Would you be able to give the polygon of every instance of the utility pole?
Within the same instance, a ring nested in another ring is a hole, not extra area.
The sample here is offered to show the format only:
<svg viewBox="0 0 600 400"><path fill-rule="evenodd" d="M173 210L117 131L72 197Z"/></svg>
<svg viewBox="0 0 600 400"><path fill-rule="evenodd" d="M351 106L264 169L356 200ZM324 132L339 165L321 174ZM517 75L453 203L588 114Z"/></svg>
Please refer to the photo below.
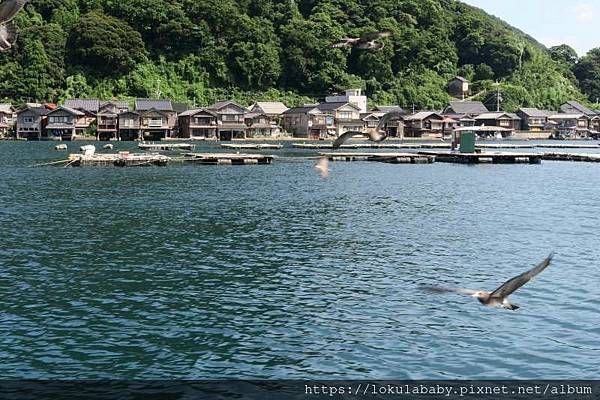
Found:
<svg viewBox="0 0 600 400"><path fill-rule="evenodd" d="M498 82L496 83L497 87L497 112L500 112L500 100L501 102L500 87Z"/></svg>
<svg viewBox="0 0 600 400"><path fill-rule="evenodd" d="M160 79L157 79L157 89L155 94L157 99L159 99L161 95L160 87L160 83L161 83Z"/></svg>

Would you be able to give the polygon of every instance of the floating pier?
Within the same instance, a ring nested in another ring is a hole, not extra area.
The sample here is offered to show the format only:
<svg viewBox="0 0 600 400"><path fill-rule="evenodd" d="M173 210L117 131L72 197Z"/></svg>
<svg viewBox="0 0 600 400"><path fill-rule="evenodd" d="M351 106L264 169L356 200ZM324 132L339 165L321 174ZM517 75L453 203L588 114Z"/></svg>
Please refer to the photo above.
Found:
<svg viewBox="0 0 600 400"><path fill-rule="evenodd" d="M344 161L348 162L353 161L361 161L380 162L398 164L426 164L433 163L436 158L432 155L428 155L413 153L342 153L337 152L333 153L321 153L321 157L326 157L331 161Z"/></svg>
<svg viewBox="0 0 600 400"><path fill-rule="evenodd" d="M556 161L561 161L584 162L600 162L600 154L589 154L557 153L546 153L542 155L543 160Z"/></svg>
<svg viewBox="0 0 600 400"><path fill-rule="evenodd" d="M254 165L258 164L263 165L272 163L274 156L270 155L250 154L211 153L186 153L180 161L209 165Z"/></svg>
<svg viewBox="0 0 600 400"><path fill-rule="evenodd" d="M158 154L133 154L125 152L114 154L94 154L90 155L86 154L70 154L65 166L73 166L77 167L84 166L116 166L123 167L146 166L166 166L170 160L170 158L166 156Z"/></svg>
<svg viewBox="0 0 600 400"><path fill-rule="evenodd" d="M536 144L535 147L542 148L548 148L569 149L600 149L600 145L580 144L563 144L557 143L559 144Z"/></svg>
<svg viewBox="0 0 600 400"><path fill-rule="evenodd" d="M221 144L221 147L225 148L242 149L255 149L259 150L264 149L275 150L282 149L284 145L278 144L263 144L257 143L259 144Z"/></svg>
<svg viewBox="0 0 600 400"><path fill-rule="evenodd" d="M138 143L138 149L146 151L191 151L195 148L195 144L187 143Z"/></svg>
<svg viewBox="0 0 600 400"><path fill-rule="evenodd" d="M439 149L450 149L452 144L446 143L426 143L422 144L410 143L390 143L383 142L379 143L365 142L366 143L348 144L344 144L339 147L343 149ZM333 149L333 145L330 143L295 143L291 145L295 148L308 149Z"/></svg>
<svg viewBox="0 0 600 400"><path fill-rule="evenodd" d="M426 152L419 152L418 154L435 156L436 162L472 164L488 163L495 164L513 164L517 163L536 164L541 163L542 158L542 154L538 153L526 153L494 152L480 152L470 153L448 152L438 152L428 151Z"/></svg>
<svg viewBox="0 0 600 400"><path fill-rule="evenodd" d="M502 143L502 144L495 143L485 144L481 143L477 143L475 146L476 148L480 148L484 149L488 148L499 149L531 149L535 147L534 145L514 144L506 144Z"/></svg>

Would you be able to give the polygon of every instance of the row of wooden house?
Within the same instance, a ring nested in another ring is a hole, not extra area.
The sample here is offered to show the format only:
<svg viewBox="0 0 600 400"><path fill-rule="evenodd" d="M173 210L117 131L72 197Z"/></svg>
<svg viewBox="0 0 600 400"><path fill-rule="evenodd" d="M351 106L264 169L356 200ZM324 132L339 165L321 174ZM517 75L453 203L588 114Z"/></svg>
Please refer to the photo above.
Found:
<svg viewBox="0 0 600 400"><path fill-rule="evenodd" d="M397 116L385 127L392 137L436 137L448 135L457 127L489 127L484 131L509 136L516 131L548 131L565 138L598 137L600 130L600 113L589 109L574 101L566 102L558 112L521 107L516 113L502 112L491 112L479 101L452 100L442 111L415 111L410 113L397 106L377 106L368 110L366 97L357 89L351 89L343 95L328 96L324 102L289 108L281 102L257 102L247 108L231 100L218 102L207 107L189 109L184 105L165 99L135 99L132 109L127 101L88 99L69 99L61 106L34 104L27 104L15 110L9 104L0 104L0 136L13 128L17 138L36 140L58 139L71 140L77 135L94 132L98 140L159 140L165 138L212 139L226 140L258 137L273 137L285 133L300 138L320 139L336 137L350 130L366 132L377 129L380 119L390 112Z"/></svg>

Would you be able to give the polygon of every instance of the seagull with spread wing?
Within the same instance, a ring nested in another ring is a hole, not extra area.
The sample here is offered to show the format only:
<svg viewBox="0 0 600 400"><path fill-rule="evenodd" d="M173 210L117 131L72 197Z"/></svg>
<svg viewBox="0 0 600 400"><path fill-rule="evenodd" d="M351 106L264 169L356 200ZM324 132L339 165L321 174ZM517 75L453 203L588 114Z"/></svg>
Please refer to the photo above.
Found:
<svg viewBox="0 0 600 400"><path fill-rule="evenodd" d="M333 143L333 149L337 149L341 147L342 144L354 137L359 136L365 137L374 142L380 142L386 139L388 135L387 130L387 126L390 121L394 120L398 120L402 119L401 113L397 112L391 112L384 115L380 120L377 127L374 131L367 132L357 131L353 130L347 131L339 136Z"/></svg>
<svg viewBox="0 0 600 400"><path fill-rule="evenodd" d="M5 0L0 3L0 51L5 51L11 48L17 37L17 31L16 26L13 20L20 10L24 7L28 0Z"/></svg>
<svg viewBox="0 0 600 400"><path fill-rule="evenodd" d="M455 293L469 295L478 299L483 305L491 307L499 307L511 310L518 310L519 306L510 303L508 296L527 283L549 266L554 254L550 254L546 259L530 270L519 275L509 280L493 291L491 292L478 290L458 288L428 287L428 290L438 293L452 292Z"/></svg>
<svg viewBox="0 0 600 400"><path fill-rule="evenodd" d="M379 41L380 39L385 38L391 36L392 32L388 30L383 31L367 33L358 38L344 38L332 45L333 48L340 48L355 47L359 49L375 50L379 50L384 47L384 43Z"/></svg>

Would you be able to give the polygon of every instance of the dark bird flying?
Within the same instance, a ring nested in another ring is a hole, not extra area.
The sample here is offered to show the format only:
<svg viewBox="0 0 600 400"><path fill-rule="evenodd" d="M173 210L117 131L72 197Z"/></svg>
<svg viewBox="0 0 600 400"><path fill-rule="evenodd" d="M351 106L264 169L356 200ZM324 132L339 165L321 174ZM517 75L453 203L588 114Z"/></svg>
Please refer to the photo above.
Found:
<svg viewBox="0 0 600 400"><path fill-rule="evenodd" d="M519 306L510 303L508 296L527 283L549 266L554 254L550 254L546 259L530 270L523 273L509 280L493 291L491 292L487 291L459 288L427 287L429 291L440 293L451 292L461 294L469 295L478 299L483 305L491 307L499 307L511 310L518 310Z"/></svg>

